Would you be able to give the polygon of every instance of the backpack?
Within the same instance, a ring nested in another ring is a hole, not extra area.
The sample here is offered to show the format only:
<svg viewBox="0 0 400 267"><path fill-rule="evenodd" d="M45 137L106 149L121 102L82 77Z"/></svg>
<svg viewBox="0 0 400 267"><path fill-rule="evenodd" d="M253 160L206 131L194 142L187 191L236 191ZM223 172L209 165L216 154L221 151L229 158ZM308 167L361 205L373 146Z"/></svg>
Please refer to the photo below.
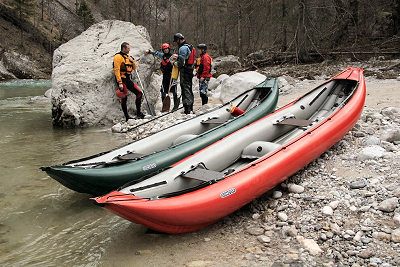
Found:
<svg viewBox="0 0 400 267"><path fill-rule="evenodd" d="M195 64L196 58L196 50L192 45L186 44L185 45L189 48L191 53L190 53L188 58L186 62L186 65L193 66Z"/></svg>

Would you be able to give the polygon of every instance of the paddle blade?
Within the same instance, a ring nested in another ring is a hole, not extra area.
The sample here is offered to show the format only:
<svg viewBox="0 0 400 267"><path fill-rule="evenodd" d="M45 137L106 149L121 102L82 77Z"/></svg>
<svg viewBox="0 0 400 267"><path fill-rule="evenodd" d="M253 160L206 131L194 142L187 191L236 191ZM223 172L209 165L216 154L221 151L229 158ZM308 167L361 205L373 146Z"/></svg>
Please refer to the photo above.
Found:
<svg viewBox="0 0 400 267"><path fill-rule="evenodd" d="M164 98L161 112L169 112L170 110L170 108L171 100L169 95L168 95Z"/></svg>

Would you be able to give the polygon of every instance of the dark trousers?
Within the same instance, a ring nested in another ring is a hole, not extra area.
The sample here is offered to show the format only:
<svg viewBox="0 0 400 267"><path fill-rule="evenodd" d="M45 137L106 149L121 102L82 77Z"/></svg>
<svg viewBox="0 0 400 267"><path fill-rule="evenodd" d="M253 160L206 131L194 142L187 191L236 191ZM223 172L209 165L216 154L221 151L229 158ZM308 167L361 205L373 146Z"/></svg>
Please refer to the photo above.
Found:
<svg viewBox="0 0 400 267"><path fill-rule="evenodd" d="M142 98L143 94L141 90L137 84L133 82L129 76L126 77L128 78L122 78L122 81L126 86L128 90L135 94L136 98L135 102L137 115L138 114L141 114L141 106ZM127 96L121 99L121 106L126 119L127 121L130 117L128 113L127 100Z"/></svg>
<svg viewBox="0 0 400 267"><path fill-rule="evenodd" d="M166 96L167 96L169 92L168 92L170 85L171 79L171 75L165 75L164 73L163 77L161 90L161 98L163 102ZM178 85L174 84L172 85L171 86L170 91L173 95L174 103L174 107L177 105L179 105L178 100L179 102L177 95L177 86Z"/></svg>
<svg viewBox="0 0 400 267"><path fill-rule="evenodd" d="M180 82L182 94L182 100L184 108L186 114L189 114L193 109L194 97L192 89L193 69L189 68L182 68L180 71Z"/></svg>
<svg viewBox="0 0 400 267"><path fill-rule="evenodd" d="M200 96L202 101L202 105L204 105L208 103L208 98L207 93L208 89L208 85L210 78L206 78L202 81L199 81L199 88Z"/></svg>

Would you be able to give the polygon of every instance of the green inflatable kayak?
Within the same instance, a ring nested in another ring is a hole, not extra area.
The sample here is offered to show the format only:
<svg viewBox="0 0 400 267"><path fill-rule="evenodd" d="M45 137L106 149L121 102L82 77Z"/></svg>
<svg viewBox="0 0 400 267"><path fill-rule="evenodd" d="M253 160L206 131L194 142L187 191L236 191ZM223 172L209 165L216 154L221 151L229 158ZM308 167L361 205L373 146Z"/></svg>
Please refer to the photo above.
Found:
<svg viewBox="0 0 400 267"><path fill-rule="evenodd" d="M152 135L111 151L101 153L88 157L72 161L59 165L40 168L51 177L72 190L97 196L107 193L129 183L133 184L143 180L169 167L184 158L204 148L218 140L255 121L274 111L278 100L278 87L276 78L267 78L264 82L241 94L232 100L208 112L169 127Z"/></svg>

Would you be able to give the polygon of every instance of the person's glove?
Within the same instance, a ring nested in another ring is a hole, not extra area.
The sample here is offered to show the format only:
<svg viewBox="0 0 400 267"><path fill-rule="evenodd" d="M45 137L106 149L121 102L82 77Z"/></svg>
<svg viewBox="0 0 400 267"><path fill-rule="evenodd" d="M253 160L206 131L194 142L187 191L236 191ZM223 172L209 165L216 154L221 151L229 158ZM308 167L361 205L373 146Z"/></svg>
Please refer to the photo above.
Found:
<svg viewBox="0 0 400 267"><path fill-rule="evenodd" d="M123 92L124 90L123 85L124 84L120 83L118 85L120 91Z"/></svg>

